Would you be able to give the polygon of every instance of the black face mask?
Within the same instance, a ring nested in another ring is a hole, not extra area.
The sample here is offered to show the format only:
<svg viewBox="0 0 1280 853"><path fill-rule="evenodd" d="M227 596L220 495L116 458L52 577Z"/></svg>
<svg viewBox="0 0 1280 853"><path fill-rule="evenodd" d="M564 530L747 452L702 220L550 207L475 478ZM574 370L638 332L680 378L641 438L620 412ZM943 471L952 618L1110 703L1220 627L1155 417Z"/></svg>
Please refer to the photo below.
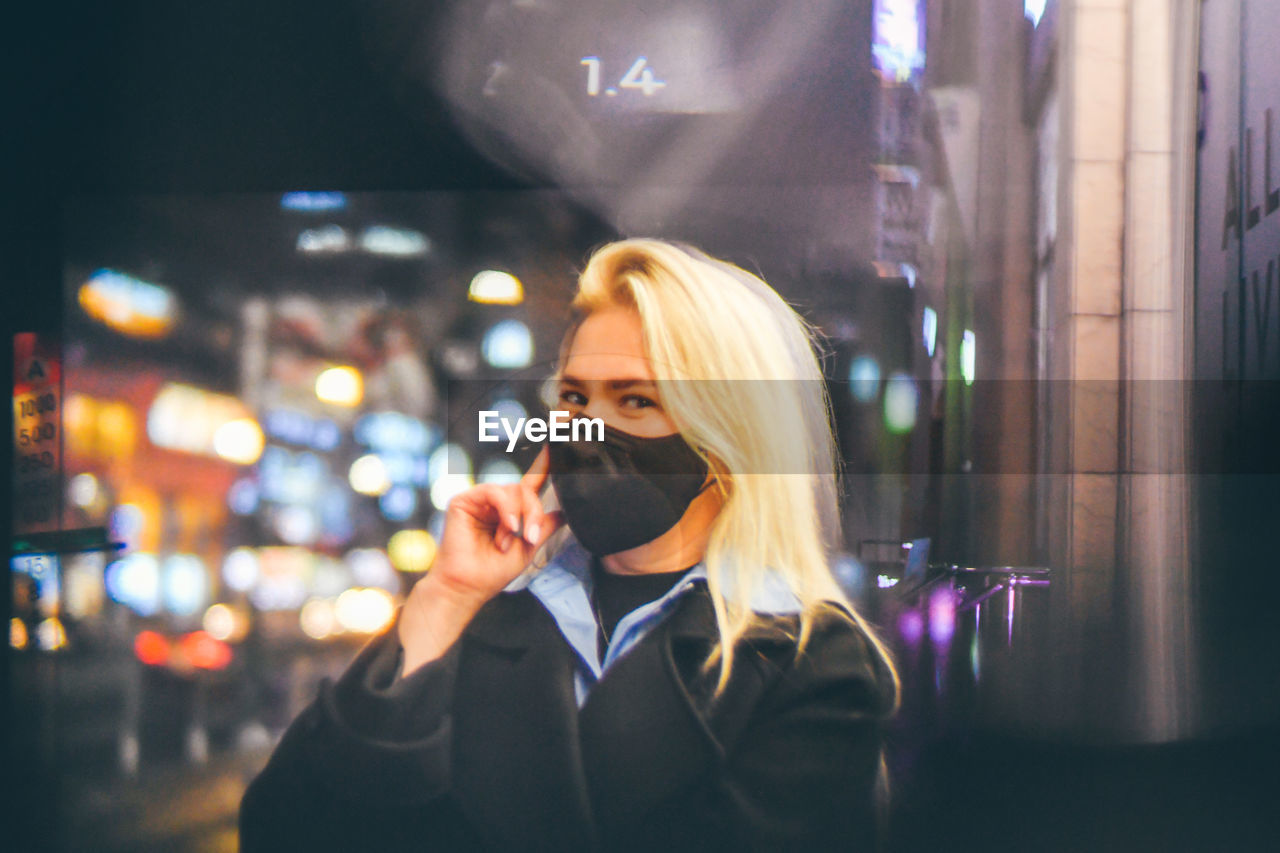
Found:
<svg viewBox="0 0 1280 853"><path fill-rule="evenodd" d="M591 553L602 556L625 551L654 540L675 526L696 496L704 490L709 467L678 433L657 438L643 438L605 426L603 442L549 442L550 462L549 474L567 523L576 538Z"/></svg>

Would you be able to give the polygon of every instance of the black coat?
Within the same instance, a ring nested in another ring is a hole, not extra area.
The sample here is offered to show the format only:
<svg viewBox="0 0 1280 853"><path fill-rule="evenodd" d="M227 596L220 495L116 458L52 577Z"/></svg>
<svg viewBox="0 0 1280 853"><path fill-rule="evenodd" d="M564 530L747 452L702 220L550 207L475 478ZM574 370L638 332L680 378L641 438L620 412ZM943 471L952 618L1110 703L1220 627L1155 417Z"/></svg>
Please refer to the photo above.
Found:
<svg viewBox="0 0 1280 853"><path fill-rule="evenodd" d="M834 608L820 616L805 654L796 658L795 617L773 617L750 631L739 647L729 687L713 700L714 680L699 669L717 638L709 594L699 583L666 619L609 670L578 710L573 685L575 654L550 615L530 592L503 593L488 603L444 657L397 681L401 649L394 629L371 641L337 683L325 682L317 699L299 715L245 795L240 817L242 851L471 850L870 850L876 846L875 783L881 748L881 726L892 702L889 674L858 628Z"/></svg>

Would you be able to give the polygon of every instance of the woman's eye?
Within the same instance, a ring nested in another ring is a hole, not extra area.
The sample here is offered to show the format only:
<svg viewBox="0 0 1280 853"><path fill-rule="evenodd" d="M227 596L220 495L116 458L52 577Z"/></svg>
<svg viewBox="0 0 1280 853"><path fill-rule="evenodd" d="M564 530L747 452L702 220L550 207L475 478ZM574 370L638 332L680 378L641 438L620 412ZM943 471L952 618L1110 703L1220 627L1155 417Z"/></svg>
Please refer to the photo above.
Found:
<svg viewBox="0 0 1280 853"><path fill-rule="evenodd" d="M654 407L658 406L657 402L647 397L640 395L628 395L623 398L623 404L630 408L640 409Z"/></svg>
<svg viewBox="0 0 1280 853"><path fill-rule="evenodd" d="M560 401L573 406L583 406L587 403L587 398L579 392L571 390L565 390L560 392L559 397Z"/></svg>

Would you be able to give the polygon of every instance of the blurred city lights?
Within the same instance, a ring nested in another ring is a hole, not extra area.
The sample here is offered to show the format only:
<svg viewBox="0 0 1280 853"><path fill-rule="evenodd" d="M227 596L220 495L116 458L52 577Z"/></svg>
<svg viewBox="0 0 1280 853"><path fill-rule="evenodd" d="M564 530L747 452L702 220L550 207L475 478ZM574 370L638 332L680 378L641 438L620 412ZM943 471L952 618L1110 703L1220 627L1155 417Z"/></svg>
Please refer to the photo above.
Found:
<svg viewBox="0 0 1280 853"><path fill-rule="evenodd" d="M923 310L922 333L926 351L930 358L934 356L936 345L937 323L937 313L930 307L926 306Z"/></svg>
<svg viewBox="0 0 1280 853"><path fill-rule="evenodd" d="M437 551L436 541L427 530L413 529L406 529L393 534L388 543L387 551L392 565L401 572L420 573L429 570Z"/></svg>
<svg viewBox="0 0 1280 853"><path fill-rule="evenodd" d="M923 636L924 630L924 618L919 609L909 609L902 612L898 621L899 632L909 648L918 645Z"/></svg>
<svg viewBox="0 0 1280 853"><path fill-rule="evenodd" d="M508 459L494 456L481 465L477 480L481 483L512 484L517 483L522 479L522 473L518 466Z"/></svg>
<svg viewBox="0 0 1280 853"><path fill-rule="evenodd" d="M133 411L126 403L120 402L98 401L93 410L93 420L92 441L98 455L114 458L127 456L133 451L137 438L137 420Z"/></svg>
<svg viewBox="0 0 1280 853"><path fill-rule="evenodd" d="M412 482L415 468L415 457L404 453L389 452L383 452L378 454L382 460L386 471L387 477L393 484L400 484Z"/></svg>
<svg viewBox="0 0 1280 853"><path fill-rule="evenodd" d="M955 601L951 589L939 587L931 594L928 602L929 622L929 635L935 645L942 646L948 645L954 635L955 627Z"/></svg>
<svg viewBox="0 0 1280 853"><path fill-rule="evenodd" d="M384 517L391 521L401 522L410 518L416 510L418 503L417 495L413 488L403 485L394 485L379 497L379 508Z"/></svg>
<svg viewBox="0 0 1280 853"><path fill-rule="evenodd" d="M395 604L391 595L384 590L373 588L348 589L338 597L335 607L335 614L338 624L345 630L356 633L371 634L381 630L394 618Z"/></svg>
<svg viewBox="0 0 1280 853"><path fill-rule="evenodd" d="M436 439L436 429L420 420L398 412L387 411L368 414L357 420L353 429L353 436L358 443L382 451L415 454L425 453Z"/></svg>
<svg viewBox="0 0 1280 853"><path fill-rule="evenodd" d="M884 421L889 432L897 434L907 433L915 427L919 398L917 385L913 377L904 373L893 373L885 384L884 407Z"/></svg>
<svg viewBox="0 0 1280 853"><path fill-rule="evenodd" d="M299 233L296 243L296 251L312 254L327 254L344 252L351 248L350 235L340 226L332 224L315 228L306 229Z"/></svg>
<svg viewBox="0 0 1280 853"><path fill-rule="evenodd" d="M328 597L336 596L351 586L354 574L350 569L349 564L327 555L317 555L308 593L313 596ZM398 584L395 589L399 589Z"/></svg>
<svg viewBox="0 0 1280 853"><path fill-rule="evenodd" d="M446 519L446 512L440 511L432 514L427 523L427 529L433 538L438 542L442 540Z"/></svg>
<svg viewBox="0 0 1280 853"><path fill-rule="evenodd" d="M518 401L508 397L498 399L493 402L490 408L498 413L499 419L505 419L509 422L514 424L519 420L527 417L527 409Z"/></svg>
<svg viewBox="0 0 1280 853"><path fill-rule="evenodd" d="M251 603L260 610L291 610L300 607L308 596L307 581L312 575L316 560L313 552L297 546L272 546L258 548L259 574L257 582L248 594Z"/></svg>
<svg viewBox="0 0 1280 853"><path fill-rule="evenodd" d="M202 630L197 630L182 636L178 643L178 647L186 661L197 668L211 670L222 669L229 665L233 657L233 650L225 643Z"/></svg>
<svg viewBox="0 0 1280 853"><path fill-rule="evenodd" d="M165 559L162 569L162 581L164 602L169 611L175 614L184 616L196 613L205 606L209 595L209 578L203 562L200 558L192 554L174 554Z"/></svg>
<svg viewBox="0 0 1280 853"><path fill-rule="evenodd" d="M368 252L386 256L406 258L424 256L429 250L430 244L426 237L420 232L410 229L385 226L371 226L362 233L360 240L361 248Z"/></svg>
<svg viewBox="0 0 1280 853"><path fill-rule="evenodd" d="M501 369L517 369L526 367L531 363L534 353L532 336L527 326L519 320L509 319L494 324L484 335L481 348L484 359L490 366Z"/></svg>
<svg viewBox="0 0 1280 853"><path fill-rule="evenodd" d="M362 586L374 586L390 590L399 588L399 581L387 553L378 548L357 548L348 552L344 559L356 583Z"/></svg>
<svg viewBox="0 0 1280 853"><path fill-rule="evenodd" d="M230 551L224 559L222 570L223 580L227 587L238 592L244 592L252 588L258 580L260 569L258 557L252 549L247 547L239 547Z"/></svg>
<svg viewBox="0 0 1280 853"><path fill-rule="evenodd" d="M280 205L283 209L301 212L319 212L340 210L346 207L346 196L340 192L308 192L296 191L282 194Z"/></svg>
<svg viewBox="0 0 1280 853"><path fill-rule="evenodd" d="M316 512L309 507L297 505L288 505L279 508L273 515L273 528L282 541L290 545L306 545L314 543L320 534L320 524Z"/></svg>
<svg viewBox="0 0 1280 853"><path fill-rule="evenodd" d="M469 300L484 304L514 305L522 303L524 297L522 284L517 278L509 273L495 270L482 270L471 279L468 295Z"/></svg>
<svg viewBox="0 0 1280 853"><path fill-rule="evenodd" d="M135 552L113 562L106 567L105 584L108 595L114 600L127 606L143 617L154 615L160 607L160 566L154 554Z"/></svg>
<svg viewBox="0 0 1280 853"><path fill-rule="evenodd" d="M64 588L63 601L67 615L75 619L84 619L101 611L104 602L105 590L103 583L103 552L83 552L64 556L64 566L62 584Z"/></svg>
<svg viewBox="0 0 1280 853"><path fill-rule="evenodd" d="M310 637L317 640L326 638L337 630L338 626L333 603L326 599L310 599L302 607L299 613L299 621L301 629Z"/></svg>
<svg viewBox="0 0 1280 853"><path fill-rule="evenodd" d="M92 473L82 473L73 476L68 484L68 497L73 504L82 508L91 506L97 501L99 494L99 484L97 478Z"/></svg>
<svg viewBox="0 0 1280 853"><path fill-rule="evenodd" d="M921 0L875 0L872 22L872 51L875 65L887 79L898 82L905 82L925 67L925 56L921 10Z"/></svg>
<svg viewBox="0 0 1280 853"><path fill-rule="evenodd" d="M25 624L22 619L15 617L11 617L9 625L9 643L10 647L16 650L22 650L26 648L29 642L28 632Z"/></svg>
<svg viewBox="0 0 1280 853"><path fill-rule="evenodd" d="M136 635L133 646L136 657L144 664L155 666L163 665L168 661L170 653L169 643L164 636L154 630L143 630Z"/></svg>
<svg viewBox="0 0 1280 853"><path fill-rule="evenodd" d="M202 618L202 627L211 636L219 640L230 642L240 639L247 633L247 618L241 611L234 609L223 603L217 603L210 606L205 612Z"/></svg>
<svg viewBox="0 0 1280 853"><path fill-rule="evenodd" d="M961 348L961 371L966 385L972 385L976 375L976 336L973 331L966 329L963 333Z"/></svg>
<svg viewBox="0 0 1280 853"><path fill-rule="evenodd" d="M895 587L899 583L899 579L883 574L879 574L877 577L877 586L882 589Z"/></svg>
<svg viewBox="0 0 1280 853"><path fill-rule="evenodd" d="M875 358L869 355L862 355L853 359L850 365L849 373L850 391L854 399L860 402L869 402L875 399L879 391L880 375L880 367Z"/></svg>
<svg viewBox="0 0 1280 853"><path fill-rule="evenodd" d="M1037 26L1042 18L1047 6L1048 0L1024 0L1024 16L1031 21L1033 25Z"/></svg>
<svg viewBox="0 0 1280 853"><path fill-rule="evenodd" d="M454 474L471 474L473 469L470 456L465 449L455 443L445 443L434 450L428 458L428 479L433 482L447 475Z"/></svg>
<svg viewBox="0 0 1280 853"><path fill-rule="evenodd" d="M264 436L256 421L250 418L242 418L226 422L213 433L213 446L217 455L230 462L243 465L253 464L261 455L265 442Z"/></svg>
<svg viewBox="0 0 1280 853"><path fill-rule="evenodd" d="M371 496L379 496L386 492L392 485L383 460L376 454L367 454L356 459L349 468L348 480L353 490L360 494Z"/></svg>
<svg viewBox="0 0 1280 853"><path fill-rule="evenodd" d="M253 514L258 509L260 493L257 483L251 478L245 477L234 482L228 491L227 498L227 503L230 510L238 515L244 516Z"/></svg>
<svg viewBox="0 0 1280 853"><path fill-rule="evenodd" d="M121 503L112 510L108 517L108 527L109 535L112 540L135 546L139 543L141 534L145 523L145 515L139 506L129 503Z"/></svg>
<svg viewBox="0 0 1280 853"><path fill-rule="evenodd" d="M454 497L472 487L474 483L471 474L447 474L435 480L430 488L430 498L432 503L437 509L445 510Z"/></svg>
<svg viewBox="0 0 1280 853"><path fill-rule="evenodd" d="M114 270L100 269L93 273L78 291L78 301L83 310L92 318L126 335L147 339L161 338L169 334L176 320L177 300L167 287L142 280Z"/></svg>
<svg viewBox="0 0 1280 853"><path fill-rule="evenodd" d="M45 651L55 651L65 648L67 644L67 636L62 622L56 617L48 617L40 622L36 628L36 637L39 648Z"/></svg>
<svg viewBox="0 0 1280 853"><path fill-rule="evenodd" d="M362 401L364 391L362 377L356 369L348 366L335 366L322 371L317 377L315 383L315 394L320 401L346 407L355 407Z"/></svg>
<svg viewBox="0 0 1280 853"><path fill-rule="evenodd" d="M251 451L254 462L261 453L261 433L244 404L235 397L211 392L186 384L171 382L164 385L153 400L147 415L147 435L156 446L179 451L225 458L223 451L233 453L234 457L246 457ZM243 421L248 422L223 434L223 429L233 423Z"/></svg>

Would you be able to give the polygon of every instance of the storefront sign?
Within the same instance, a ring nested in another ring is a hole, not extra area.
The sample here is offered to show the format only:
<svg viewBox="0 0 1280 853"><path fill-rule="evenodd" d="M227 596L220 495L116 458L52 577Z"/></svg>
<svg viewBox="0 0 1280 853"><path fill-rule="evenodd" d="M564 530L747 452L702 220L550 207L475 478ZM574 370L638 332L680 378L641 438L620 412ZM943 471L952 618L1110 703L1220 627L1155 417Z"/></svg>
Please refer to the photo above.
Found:
<svg viewBox="0 0 1280 853"><path fill-rule="evenodd" d="M13 498L15 535L58 529L62 474L61 431L61 360L58 346L51 336L33 333L19 333L14 337L14 375L13 379L14 433Z"/></svg>

